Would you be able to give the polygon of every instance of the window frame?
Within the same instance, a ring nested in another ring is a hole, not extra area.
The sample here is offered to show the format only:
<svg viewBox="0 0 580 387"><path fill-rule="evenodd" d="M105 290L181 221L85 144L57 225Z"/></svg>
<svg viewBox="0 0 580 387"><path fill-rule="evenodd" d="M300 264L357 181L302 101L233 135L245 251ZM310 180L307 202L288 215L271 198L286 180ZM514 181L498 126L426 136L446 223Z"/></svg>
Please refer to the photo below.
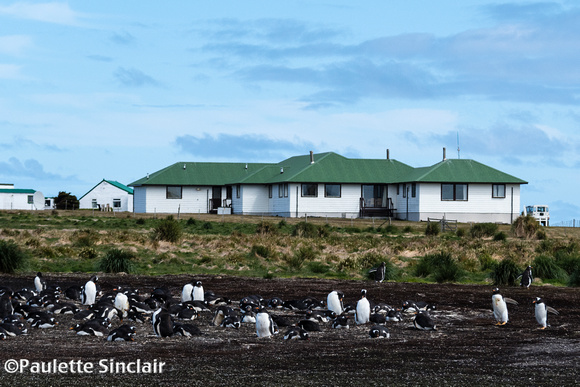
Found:
<svg viewBox="0 0 580 387"><path fill-rule="evenodd" d="M504 184L492 184L492 198L505 198L506 196L506 185ZM498 187L503 187L503 196L500 196L496 194L496 188Z"/></svg>
<svg viewBox="0 0 580 387"><path fill-rule="evenodd" d="M411 197L414 198L416 197L416 183L412 183L411 186Z"/></svg>
<svg viewBox="0 0 580 387"><path fill-rule="evenodd" d="M27 204L34 204L34 195L28 195L27 198Z"/></svg>
<svg viewBox="0 0 580 387"><path fill-rule="evenodd" d="M270 199L273 197L272 192L273 189L271 184L269 184L268 187L268 195Z"/></svg>
<svg viewBox="0 0 580 387"><path fill-rule="evenodd" d="M324 191L324 193L325 197L330 198L341 198L341 194L342 190L341 184L325 184ZM338 195L329 195L328 192L328 187L338 187Z"/></svg>
<svg viewBox="0 0 580 387"><path fill-rule="evenodd" d="M238 184L236 186L236 198L239 199L241 195L241 186L242 185Z"/></svg>
<svg viewBox="0 0 580 387"><path fill-rule="evenodd" d="M469 185L466 183L441 183L441 201L468 201L468 195ZM451 198L444 198L443 194L444 192L443 186L451 186L452 188L453 197ZM465 188L464 198L462 199L463 198L458 199L457 196L457 190L458 186L464 186Z"/></svg>
<svg viewBox="0 0 580 387"><path fill-rule="evenodd" d="M318 197L318 184L316 183L302 183L301 186L301 197L314 197L314 198ZM306 189L309 187L314 187L314 193L312 194L306 194L305 196L305 187Z"/></svg>
<svg viewBox="0 0 580 387"><path fill-rule="evenodd" d="M121 208L122 204L122 202L120 198L118 199L113 199L113 208Z"/></svg>
<svg viewBox="0 0 580 387"><path fill-rule="evenodd" d="M183 187L181 186L166 186L166 199L171 199L171 200L175 199L180 200L178 199L182 199L183 195ZM176 193L178 192L169 192L173 189L177 189L179 190L179 194Z"/></svg>

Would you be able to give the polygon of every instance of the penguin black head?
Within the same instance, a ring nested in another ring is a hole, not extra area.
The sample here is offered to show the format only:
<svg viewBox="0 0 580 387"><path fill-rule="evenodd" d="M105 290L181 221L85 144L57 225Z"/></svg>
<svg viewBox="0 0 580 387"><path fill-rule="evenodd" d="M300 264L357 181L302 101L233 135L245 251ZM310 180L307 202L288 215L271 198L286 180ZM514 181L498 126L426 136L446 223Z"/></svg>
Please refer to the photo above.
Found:
<svg viewBox="0 0 580 387"><path fill-rule="evenodd" d="M367 290L366 289L362 289L361 291L361 295L362 297L366 297L367 293Z"/></svg>
<svg viewBox="0 0 580 387"><path fill-rule="evenodd" d="M195 284L195 286L200 287L198 286L202 286L202 282L200 281L196 281Z"/></svg>
<svg viewBox="0 0 580 387"><path fill-rule="evenodd" d="M500 294L500 292L499 288L494 288L493 291L494 296L496 294Z"/></svg>
<svg viewBox="0 0 580 387"><path fill-rule="evenodd" d="M543 299L539 297L536 297L533 301L532 303L537 304L543 303Z"/></svg>

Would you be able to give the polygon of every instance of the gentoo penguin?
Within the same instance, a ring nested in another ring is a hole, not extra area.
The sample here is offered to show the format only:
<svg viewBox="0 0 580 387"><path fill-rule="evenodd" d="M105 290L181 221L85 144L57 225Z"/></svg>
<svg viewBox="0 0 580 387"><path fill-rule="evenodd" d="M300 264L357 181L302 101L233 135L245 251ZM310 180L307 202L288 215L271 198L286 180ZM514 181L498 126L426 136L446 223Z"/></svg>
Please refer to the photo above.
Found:
<svg viewBox="0 0 580 387"><path fill-rule="evenodd" d="M298 327L292 327L288 329L283 338L285 340L299 339L300 340L309 340L309 335L308 331Z"/></svg>
<svg viewBox="0 0 580 387"><path fill-rule="evenodd" d="M191 324L174 323L173 328L174 334L176 335L180 335L186 337L188 337L202 335L200 328L195 325Z"/></svg>
<svg viewBox="0 0 580 387"><path fill-rule="evenodd" d="M370 328L369 335L372 338L389 338L390 334L386 326L380 325L376 325Z"/></svg>
<svg viewBox="0 0 580 387"><path fill-rule="evenodd" d="M528 265L526 269L524 271L518 278L522 278L520 280L520 285L521 287L525 287L528 289L533 281L532 270L532 266Z"/></svg>
<svg viewBox="0 0 580 387"><path fill-rule="evenodd" d="M387 320L385 315L381 313L372 313L370 316L369 321L375 324L380 325L382 324L383 325L385 324Z"/></svg>
<svg viewBox="0 0 580 387"><path fill-rule="evenodd" d="M193 283L188 283L183 286L181 296L181 300L182 304L183 302L192 301L193 299L193 290L194 286Z"/></svg>
<svg viewBox="0 0 580 387"><path fill-rule="evenodd" d="M332 324L332 328L337 329L349 329L348 316L344 315L339 315L341 316L338 316L334 319Z"/></svg>
<svg viewBox="0 0 580 387"><path fill-rule="evenodd" d="M307 319L303 319L298 322L297 326L307 331L311 332L322 331L318 322Z"/></svg>
<svg viewBox="0 0 580 387"><path fill-rule="evenodd" d="M403 321L403 316L400 310L392 309L393 310L388 311L386 315L386 321L393 322L398 322Z"/></svg>
<svg viewBox="0 0 580 387"><path fill-rule="evenodd" d="M542 298L538 297L532 302L535 304L535 316L537 321L540 326L540 329L544 329L549 325L547 322L547 316L548 312L558 315L560 313L552 307L546 305Z"/></svg>
<svg viewBox="0 0 580 387"><path fill-rule="evenodd" d="M519 304L516 301L510 298L504 297L501 295L499 289L495 288L494 290L493 288L492 303L494 317L497 321L496 325L505 325L508 321L508 315L507 302L515 305Z"/></svg>
<svg viewBox="0 0 580 387"><path fill-rule="evenodd" d="M361 289L361 299L357 303L355 314L355 322L359 325L368 323L370 318L370 304L366 296L367 292L366 289Z"/></svg>
<svg viewBox="0 0 580 387"><path fill-rule="evenodd" d="M420 310L416 314L413 320L413 324L416 329L423 330L436 330L436 325L427 311Z"/></svg>
<svg viewBox="0 0 580 387"><path fill-rule="evenodd" d="M121 313L122 317L127 317L127 314L130 308L130 305L129 300L126 294L122 293L117 293L114 300L114 305L117 310Z"/></svg>
<svg viewBox="0 0 580 387"><path fill-rule="evenodd" d="M174 332L173 329L173 322L169 313L165 308L160 308L152 314L152 321L153 329L156 335L160 337L167 337L172 336Z"/></svg>
<svg viewBox="0 0 580 387"><path fill-rule="evenodd" d="M386 263L385 262L381 262L381 263L375 272L375 282L381 283L384 281L386 272L386 266L385 268Z"/></svg>
<svg viewBox="0 0 580 387"><path fill-rule="evenodd" d="M258 337L269 337L273 335L278 333L278 328L274 322L271 317L264 308L260 308L256 316L256 332Z"/></svg>
<svg viewBox="0 0 580 387"><path fill-rule="evenodd" d="M203 301L205 300L205 296L203 287L201 281L196 281L193 288L192 296L192 300L195 301Z"/></svg>
<svg viewBox="0 0 580 387"><path fill-rule="evenodd" d="M41 272L38 272L34 280L34 283L36 291L39 293L46 289L47 287L46 281L44 279Z"/></svg>
<svg viewBox="0 0 580 387"><path fill-rule="evenodd" d="M4 293L0 298L0 318L3 318L13 314L14 312L14 308L12 302L12 293Z"/></svg>
<svg viewBox="0 0 580 387"><path fill-rule="evenodd" d="M82 289L81 294L81 301L83 305L91 305L95 304L97 294L97 290L96 283L98 280L98 276L92 276L90 280L86 282Z"/></svg>
<svg viewBox="0 0 580 387"><path fill-rule="evenodd" d="M334 290L335 291L330 292L327 297L327 308L332 311L336 313L338 315L342 314L343 310L343 300L342 302L344 295L342 292Z"/></svg>
<svg viewBox="0 0 580 387"><path fill-rule="evenodd" d="M115 329L110 332L107 337L107 341L134 341L134 337L136 333L136 327L125 324Z"/></svg>

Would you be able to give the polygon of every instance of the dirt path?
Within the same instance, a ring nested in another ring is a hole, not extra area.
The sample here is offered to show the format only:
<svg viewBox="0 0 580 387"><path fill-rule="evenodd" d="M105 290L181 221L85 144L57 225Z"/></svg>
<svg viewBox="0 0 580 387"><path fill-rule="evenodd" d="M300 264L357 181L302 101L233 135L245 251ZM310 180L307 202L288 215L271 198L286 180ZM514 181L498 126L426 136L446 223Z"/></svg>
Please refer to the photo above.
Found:
<svg viewBox="0 0 580 387"><path fill-rule="evenodd" d="M335 288L345 293L345 304L357 302L362 288L368 289L368 299L396 306L409 299L435 304L437 308L432 314L438 328L434 333L414 329L409 316L402 322L386 323L391 335L389 339L371 339L368 335L370 325L355 326L352 316L350 330L331 329L329 324L322 324L322 332L312 332L309 341L284 341L282 337L287 328L280 328L280 334L270 339L257 339L253 324L245 324L238 330L211 326L212 313L206 313L193 322L203 331L203 336L159 338L155 337L150 323L132 323L138 328L135 342L106 342L103 338L79 336L69 329L74 322L71 316L58 316L59 326L48 329L29 329L29 334L0 341L1 384L22 385L185 385L342 385L489 385L576 385L580 380L580 371L577 366L580 350L580 293L579 289L532 286L529 290L514 287L502 289L504 295L519 301L519 306L510 305L510 322L505 326L495 327L491 311L491 286L443 285L300 279L263 279L213 276L196 276L203 284L205 289L230 298L234 307L243 296L259 294L265 298L276 296L286 300L310 296L323 300ZM159 277L102 275L101 287L105 292L117 285L133 286L148 295L155 287L166 286L177 296L192 276L163 276ZM67 363L67 373L33 373L30 366L22 373L9 374L5 367L9 359L32 363ZM538 295L561 313L557 316L549 315L550 328L538 331L532 301ZM86 283L88 275L47 275L48 282L65 288ZM118 363L122 366L138 360L142 365L162 366L161 372L137 374L110 368ZM32 277L0 276L0 285L18 289L32 286ZM289 310L276 310L271 313L282 315L295 324L302 316ZM88 373L71 372L71 368L80 362L94 368ZM115 319L114 326L122 324Z"/></svg>

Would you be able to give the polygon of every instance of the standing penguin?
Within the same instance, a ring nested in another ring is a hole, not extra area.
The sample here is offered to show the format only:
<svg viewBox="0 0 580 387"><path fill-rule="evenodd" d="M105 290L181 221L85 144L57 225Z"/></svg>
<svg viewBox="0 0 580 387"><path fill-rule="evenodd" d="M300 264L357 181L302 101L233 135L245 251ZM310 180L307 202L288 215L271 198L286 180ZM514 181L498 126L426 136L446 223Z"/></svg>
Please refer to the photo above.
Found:
<svg viewBox="0 0 580 387"><path fill-rule="evenodd" d="M95 304L97 294L97 290L96 283L98 281L98 277L94 275L83 287L81 293L81 301L83 305L91 305Z"/></svg>
<svg viewBox="0 0 580 387"><path fill-rule="evenodd" d="M520 286L525 287L528 289L533 281L532 270L532 266L528 265L524 272L517 278L521 278L520 282Z"/></svg>
<svg viewBox="0 0 580 387"><path fill-rule="evenodd" d="M152 316L152 321L153 329L155 333L158 337L168 337L173 335L173 322L170 313L164 308L160 308L154 312Z"/></svg>
<svg viewBox="0 0 580 387"><path fill-rule="evenodd" d="M258 337L269 337L273 335L278 333L278 327L274 322L271 317L264 308L260 308L256 316L256 332Z"/></svg>
<svg viewBox="0 0 580 387"><path fill-rule="evenodd" d="M194 300L193 299L193 283L188 283L184 285L182 289L181 300L182 303L185 302Z"/></svg>
<svg viewBox="0 0 580 387"><path fill-rule="evenodd" d="M192 297L193 300L204 301L205 297L204 294L204 290L201 281L196 281L193 288Z"/></svg>
<svg viewBox="0 0 580 387"><path fill-rule="evenodd" d="M497 321L496 325L505 325L508 321L508 315L507 302L515 305L519 304L515 300L505 297L500 294L499 288L493 289L492 301L492 305L494 317Z"/></svg>
<svg viewBox="0 0 580 387"><path fill-rule="evenodd" d="M375 276L375 282L381 283L384 281L386 272L386 264L385 262L381 262L380 266L376 269Z"/></svg>
<svg viewBox="0 0 580 387"><path fill-rule="evenodd" d="M42 276L42 272L38 272L34 280L34 282L35 288L38 293L42 292L42 291L47 289L47 285L46 282Z"/></svg>
<svg viewBox="0 0 580 387"><path fill-rule="evenodd" d="M327 297L327 308L332 311L336 313L338 315L342 314L343 310L343 300L342 302L344 295L342 292L334 290L335 291L330 292Z"/></svg>
<svg viewBox="0 0 580 387"><path fill-rule="evenodd" d="M370 316L370 304L366 296L367 292L366 289L361 289L361 299L357 302L355 314L355 321L357 325L365 324L369 322Z"/></svg>
<svg viewBox="0 0 580 387"><path fill-rule="evenodd" d="M547 322L547 316L548 312L557 315L560 313L552 307L546 305L542 298L537 297L533 302L535 305L535 316L537 321L540 326L540 329L544 329L548 326L551 326Z"/></svg>

